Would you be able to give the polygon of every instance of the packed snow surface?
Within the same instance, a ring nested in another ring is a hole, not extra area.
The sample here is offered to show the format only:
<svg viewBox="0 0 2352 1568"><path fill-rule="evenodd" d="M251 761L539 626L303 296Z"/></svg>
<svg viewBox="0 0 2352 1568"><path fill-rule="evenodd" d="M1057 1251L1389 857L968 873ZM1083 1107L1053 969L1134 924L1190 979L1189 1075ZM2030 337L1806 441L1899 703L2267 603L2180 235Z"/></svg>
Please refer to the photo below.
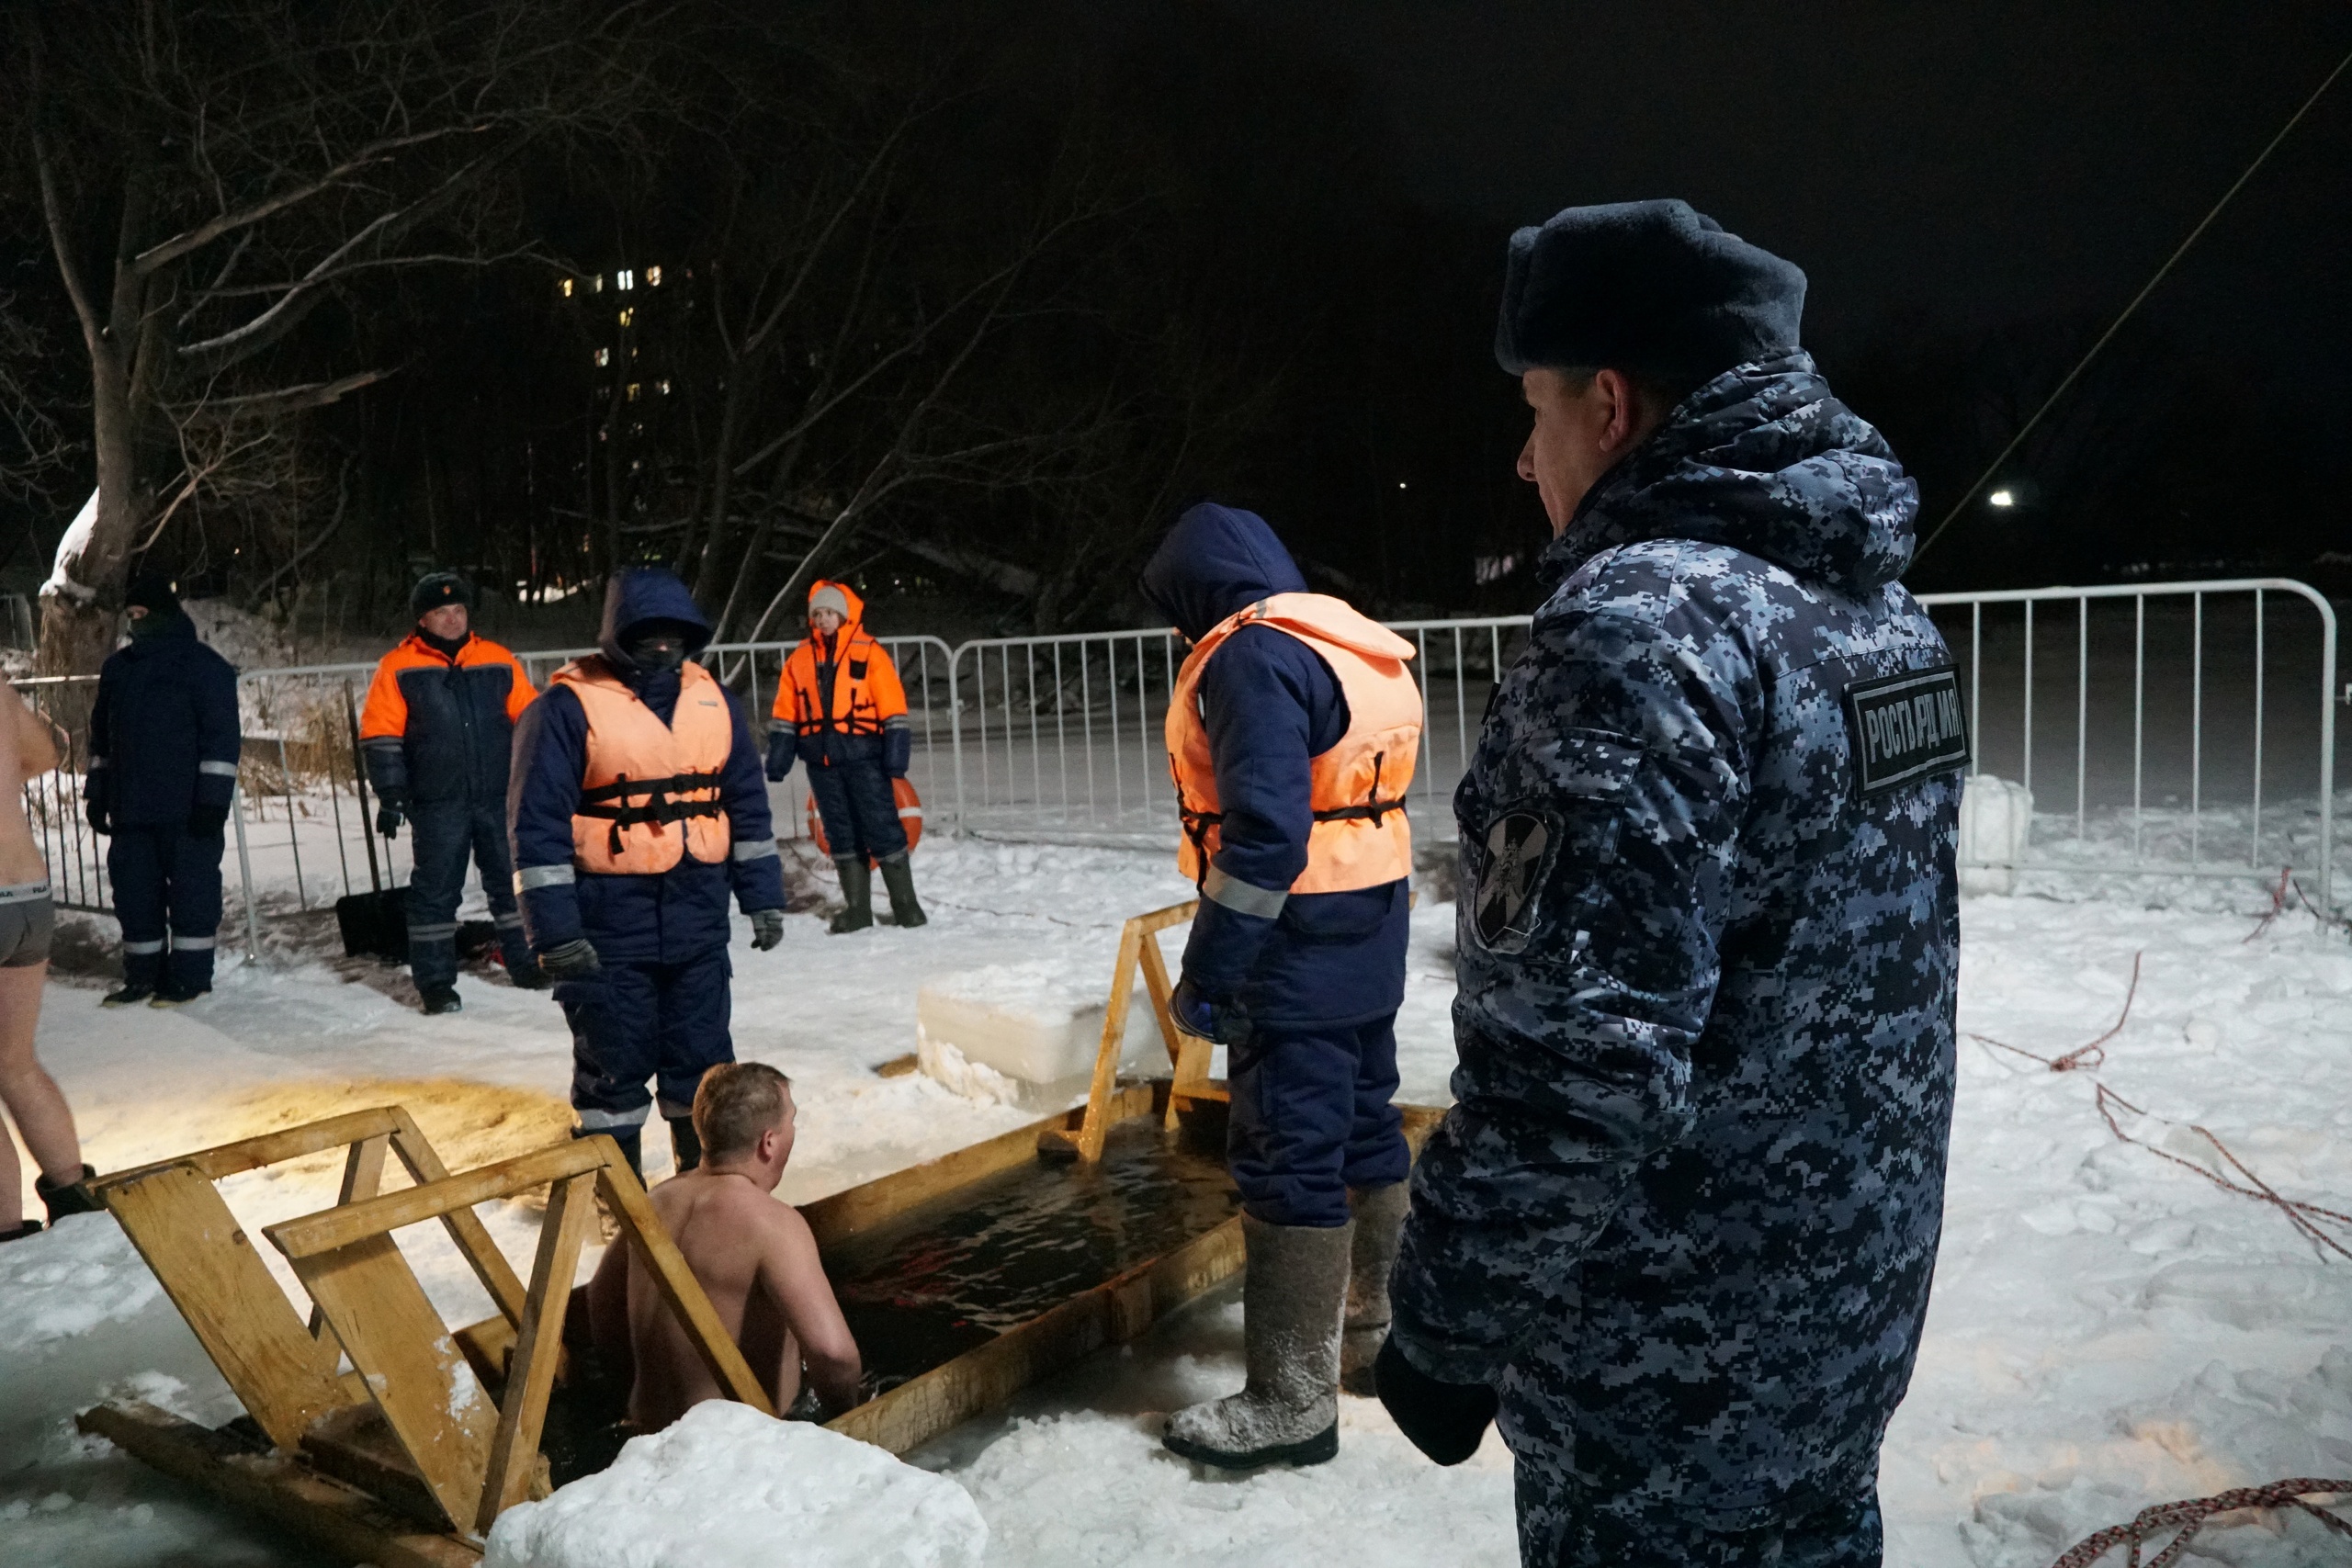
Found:
<svg viewBox="0 0 2352 1568"><path fill-rule="evenodd" d="M2276 1209L2207 1180L2228 1165L2200 1127L2280 1194L2352 1213L2352 942L2301 912L2258 923L2268 898L2245 884L2109 886L2100 899L1986 896L1962 899L1960 1086L1944 1240L1917 1376L1888 1435L1882 1477L1891 1563L1903 1568L2045 1568L2070 1544L2152 1504L2293 1475L2352 1476L2352 1262L2309 1241ZM1340 1459L1311 1470L1209 1477L1159 1448L1163 1413L1241 1385L1238 1292L1230 1283L1132 1344L1100 1353L909 1458L961 1483L989 1526L988 1562L1049 1568L1132 1562L1421 1568L1510 1561L1510 1458L1495 1437L1464 1466L1439 1471L1410 1451L1376 1403L1343 1397ZM277 922L265 964L225 960L217 995L174 1012L99 1012L91 983L50 985L40 1049L77 1109L92 1161L105 1170L387 1100L407 1104L454 1168L562 1137L569 1040L548 999L469 976L464 1014L426 1020L397 974L328 956L330 915ZM914 1048L918 988L942 976L1046 961L1107 985L1122 919L1192 895L1165 855L958 840L940 835L915 860L931 926L828 937L818 916L795 917L780 949L757 954L737 931L734 1024L738 1052L792 1074L801 1117L783 1196L799 1202L1013 1128L1037 1112L967 1100L920 1074L881 1078L872 1069ZM331 1562L72 1431L72 1414L101 1397L139 1397L211 1424L237 1414L220 1377L110 1223L91 1218L0 1249L0 1559L14 1568ZM1405 1100L1442 1105L1451 1066L1453 908L1425 899L1417 912L1398 1046ZM2207 1530L2185 1562L2274 1568L2344 1562L2343 1542L2309 1519L2268 1515ZM223 1194L249 1230L332 1203L341 1162L325 1156L225 1181ZM488 1315L491 1304L434 1226L401 1234L427 1292L453 1323ZM483 1210L493 1236L527 1270L541 1211L515 1202ZM2066 1073L1968 1035L2053 1059L2115 1028L2100 1060ZM657 1178L668 1157L659 1128L645 1142Z"/></svg>
<svg viewBox="0 0 2352 1568"><path fill-rule="evenodd" d="M483 1568L650 1568L690 1562L699 1568L979 1568L990 1532L970 1496L957 1482L910 1466L877 1448L807 1423L780 1421L739 1404L713 1400L698 1405L663 1433L632 1438L608 1470L571 1483L542 1502L523 1504L501 1515L489 1538Z"/></svg>

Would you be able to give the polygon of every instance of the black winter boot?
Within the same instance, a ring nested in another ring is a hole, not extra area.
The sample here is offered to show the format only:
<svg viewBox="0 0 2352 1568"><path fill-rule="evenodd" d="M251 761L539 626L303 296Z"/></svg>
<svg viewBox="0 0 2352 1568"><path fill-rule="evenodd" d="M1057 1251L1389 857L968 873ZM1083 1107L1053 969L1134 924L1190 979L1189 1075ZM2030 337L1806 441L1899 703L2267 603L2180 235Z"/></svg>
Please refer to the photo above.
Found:
<svg viewBox="0 0 2352 1568"><path fill-rule="evenodd" d="M880 860L879 866L888 895L893 923L902 928L919 927L927 923L927 918L916 897L908 852L903 851Z"/></svg>
<svg viewBox="0 0 2352 1568"><path fill-rule="evenodd" d="M130 1006L148 1001L154 994L153 986L142 982L126 981L123 985L102 997L100 1006L110 1009Z"/></svg>
<svg viewBox="0 0 2352 1568"><path fill-rule="evenodd" d="M88 1186L96 1177L94 1168L85 1163L78 1178L63 1183L54 1182L46 1176L38 1177L35 1183L36 1191L45 1207L51 1225L66 1215L103 1212L103 1206Z"/></svg>
<svg viewBox="0 0 2352 1568"><path fill-rule="evenodd" d="M702 1149L691 1116L665 1118L670 1131L675 1173L682 1175L697 1168L701 1162Z"/></svg>
<svg viewBox="0 0 2352 1568"><path fill-rule="evenodd" d="M1337 1457L1337 1386L1342 1310L1348 1288L1354 1224L1330 1228L1274 1225L1243 1214L1247 1264L1244 1286L1246 1387L1236 1395L1188 1407L1169 1416L1164 1445L1182 1457L1225 1469L1247 1470L1272 1463L1317 1464Z"/></svg>
<svg viewBox="0 0 2352 1568"><path fill-rule="evenodd" d="M601 1134L611 1136L618 1145L632 1172L636 1174L641 1185L643 1178L641 1160L641 1128L637 1126L591 1129L575 1126L571 1132L574 1140Z"/></svg>
<svg viewBox="0 0 2352 1568"><path fill-rule="evenodd" d="M1350 1393L1373 1397L1372 1365L1385 1339L1391 1314L1388 1286L1408 1207L1408 1182L1401 1181L1371 1188L1351 1189L1349 1195L1355 1225L1340 1359L1340 1386Z"/></svg>
<svg viewBox="0 0 2352 1568"><path fill-rule="evenodd" d="M829 932L842 934L868 928L873 924L871 902L871 869L863 858L838 858L835 862L844 898L844 908L829 921Z"/></svg>
<svg viewBox="0 0 2352 1568"><path fill-rule="evenodd" d="M40 1220L24 1219L15 1228L0 1231L0 1244L25 1239L40 1232L44 1227Z"/></svg>

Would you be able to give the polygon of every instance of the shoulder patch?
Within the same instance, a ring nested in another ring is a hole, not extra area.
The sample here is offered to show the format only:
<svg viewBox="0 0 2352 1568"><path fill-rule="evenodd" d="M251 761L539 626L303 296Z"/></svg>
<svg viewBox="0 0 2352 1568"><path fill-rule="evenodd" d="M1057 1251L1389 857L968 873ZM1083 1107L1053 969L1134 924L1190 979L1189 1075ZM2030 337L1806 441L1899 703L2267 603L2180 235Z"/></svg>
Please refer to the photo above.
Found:
<svg viewBox="0 0 2352 1568"><path fill-rule="evenodd" d="M1964 771L1971 756L1955 664L1946 664L1847 683L1843 690L1843 705L1849 726L1859 795L1868 799L1931 775Z"/></svg>
<svg viewBox="0 0 2352 1568"><path fill-rule="evenodd" d="M1476 884L1473 921L1481 943L1490 951L1508 953L1521 950L1533 931L1536 895L1546 874L1555 835L1542 817L1526 810L1507 813L1490 827L1486 837L1486 863Z"/></svg>

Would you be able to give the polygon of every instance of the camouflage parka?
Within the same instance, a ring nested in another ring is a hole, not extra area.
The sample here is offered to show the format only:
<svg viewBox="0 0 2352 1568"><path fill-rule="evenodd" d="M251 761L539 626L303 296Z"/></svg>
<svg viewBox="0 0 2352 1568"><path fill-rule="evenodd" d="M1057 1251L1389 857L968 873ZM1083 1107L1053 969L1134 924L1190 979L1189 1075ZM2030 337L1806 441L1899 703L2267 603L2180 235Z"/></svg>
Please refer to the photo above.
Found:
<svg viewBox="0 0 2352 1568"><path fill-rule="evenodd" d="M1940 635L1896 578L1911 554L1917 491L1878 433L1838 401L1798 350L1718 375L1596 486L1544 561L1562 575L1491 701L1474 762L1454 797L1462 847L1454 1105L1419 1162L1393 1291L1397 1348L1432 1377L1495 1383L1521 1477L1651 1504L1735 1529L1788 1517L1869 1483L1884 1428L1910 1378L1938 1244L1954 1072L1957 810L1965 754L1954 681Z"/></svg>

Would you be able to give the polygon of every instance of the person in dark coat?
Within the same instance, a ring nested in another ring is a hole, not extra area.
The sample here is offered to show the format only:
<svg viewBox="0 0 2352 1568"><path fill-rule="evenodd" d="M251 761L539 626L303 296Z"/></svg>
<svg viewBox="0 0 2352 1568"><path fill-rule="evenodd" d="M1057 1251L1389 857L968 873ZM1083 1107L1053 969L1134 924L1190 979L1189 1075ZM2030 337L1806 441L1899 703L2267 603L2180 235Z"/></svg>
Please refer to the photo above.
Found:
<svg viewBox="0 0 2352 1568"><path fill-rule="evenodd" d="M577 1134L611 1134L638 1165L641 1127L656 1100L670 1129L678 1169L692 1168L699 1156L690 1118L696 1087L709 1066L732 1060L729 895L751 920L753 948L766 952L782 940L785 893L761 760L738 700L690 658L708 641L710 626L684 584L669 571L648 568L617 572L608 585L599 653L561 669L516 725L507 806L516 883L530 942L573 1032Z"/></svg>
<svg viewBox="0 0 2352 1568"><path fill-rule="evenodd" d="M1543 558L1551 592L1490 704L1472 766L1454 796L1464 873L1458 907L1455 1102L1417 1165L1376 1384L1403 1431L1440 1463L1466 1458L1495 1415L1516 1459L1521 1561L1533 1566L1787 1562L1851 1568L1881 1562L1878 1450L1912 1371L1937 1251L1954 1079L1957 811L1967 753L1956 674L1936 626L1897 580L1912 553L1917 491L1879 434L1838 400L1797 341L1804 274L1672 200L1572 209L1513 237L1498 350L1535 413L1519 471L1537 486L1556 536Z"/></svg>
<svg viewBox="0 0 2352 1568"><path fill-rule="evenodd" d="M241 747L236 671L198 638L167 576L148 572L135 579L125 595L130 642L104 661L92 717L85 813L94 831L111 835L107 869L123 939L124 983L103 998L103 1006L178 1006L212 988L217 933L222 919L221 862Z"/></svg>
<svg viewBox="0 0 2352 1568"><path fill-rule="evenodd" d="M1402 998L1408 930L1410 848L1400 801L1419 733L1420 698L1405 663L1412 648L1337 600L1312 594L1269 525L1254 513L1207 502L1186 511L1145 569L1142 592L1194 648L1171 701L1170 750L1202 891L1173 1002L1181 1028L1228 1045L1229 1164L1243 1201L1250 1270L1245 1312L1250 1385L1240 1394L1171 1416L1167 1441L1181 1455L1227 1468L1326 1461L1335 1452L1342 1301L1360 1361L1378 1344L1408 1160L1397 1109L1394 1017ZM1399 760L1373 763L1367 782L1344 786L1324 761L1360 742ZM1335 660L1348 668L1365 711L1356 714ZM1386 799L1377 822L1363 809L1374 795ZM1370 847L1334 844L1360 830ZM1365 725L1400 726L1367 740Z"/></svg>
<svg viewBox="0 0 2352 1568"><path fill-rule="evenodd" d="M413 868L406 896L409 964L425 1013L439 1014L462 1010L456 987L458 910L469 859L478 868L510 978L520 987L537 989L548 985L530 953L515 899L504 819L514 723L536 694L512 651L472 632L469 622L475 596L471 585L455 572L435 572L421 579L411 592L413 632L379 662L360 722L360 740L369 779L379 803L376 829L390 839L406 820L413 824Z"/></svg>

